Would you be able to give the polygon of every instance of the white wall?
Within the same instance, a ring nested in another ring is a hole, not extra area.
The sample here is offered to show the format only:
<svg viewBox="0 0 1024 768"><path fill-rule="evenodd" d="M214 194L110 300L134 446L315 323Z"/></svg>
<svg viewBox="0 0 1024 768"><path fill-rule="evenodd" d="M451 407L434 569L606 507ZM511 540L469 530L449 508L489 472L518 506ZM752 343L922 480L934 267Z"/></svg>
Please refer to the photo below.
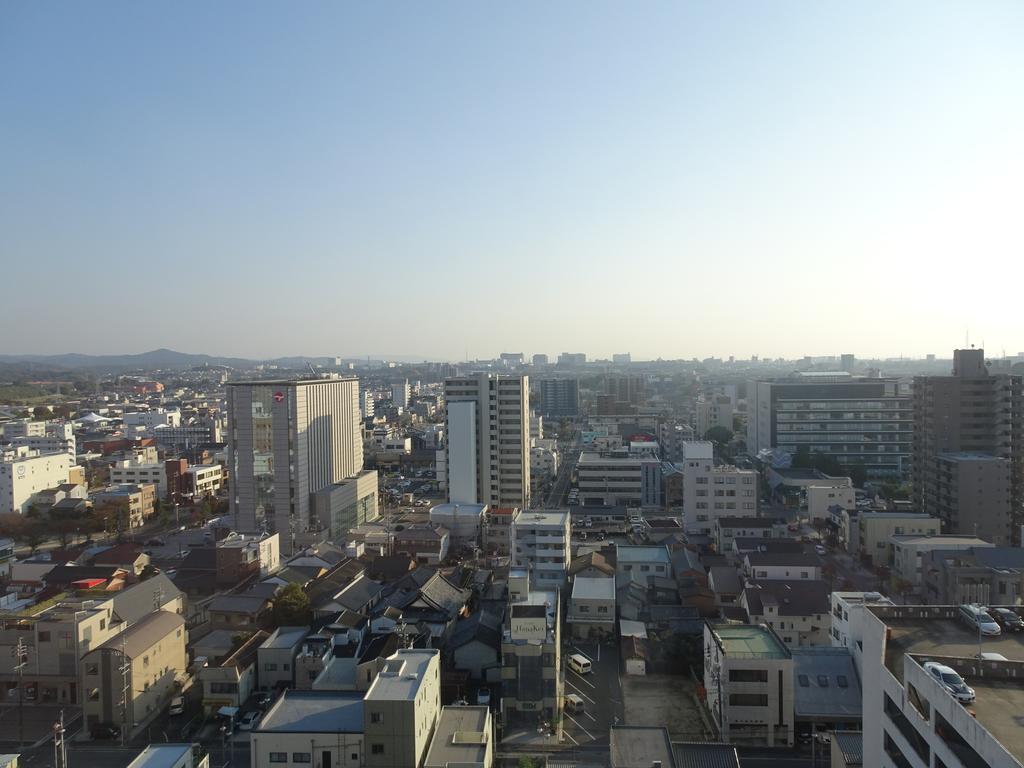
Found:
<svg viewBox="0 0 1024 768"><path fill-rule="evenodd" d="M449 500L453 503L478 503L477 465L476 401L457 401L448 403L448 476Z"/></svg>

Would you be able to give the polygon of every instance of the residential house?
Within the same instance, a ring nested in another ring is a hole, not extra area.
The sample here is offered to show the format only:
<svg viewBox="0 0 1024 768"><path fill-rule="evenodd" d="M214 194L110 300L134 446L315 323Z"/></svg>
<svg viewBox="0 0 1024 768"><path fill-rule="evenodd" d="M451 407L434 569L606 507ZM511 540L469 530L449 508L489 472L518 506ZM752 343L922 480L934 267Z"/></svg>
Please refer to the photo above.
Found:
<svg viewBox="0 0 1024 768"><path fill-rule="evenodd" d="M746 577L760 581L773 580L787 580L794 579L811 580L822 579L822 559L816 554L807 552L795 553L751 552L744 556L742 570Z"/></svg>
<svg viewBox="0 0 1024 768"><path fill-rule="evenodd" d="M135 575L139 576L150 562L150 556L142 551L142 547L132 544L121 544L102 551L92 559L92 566L113 566L121 568Z"/></svg>
<svg viewBox="0 0 1024 768"><path fill-rule="evenodd" d="M202 685L204 710L207 715L216 714L222 706L240 708L257 687L256 667L258 658L258 649L270 635L264 631L256 631L247 637L227 656L215 663L211 662L199 670L199 681ZM240 636L236 633L232 638Z"/></svg>
<svg viewBox="0 0 1024 768"><path fill-rule="evenodd" d="M720 553L731 552L735 550L734 541L738 538L758 538L769 539L782 537L786 535L787 526L785 520L780 518L746 517L720 517L714 519L712 533L716 550Z"/></svg>
<svg viewBox="0 0 1024 768"><path fill-rule="evenodd" d="M468 617L457 622L446 646L452 655L452 668L467 673L471 679L492 682L500 681L501 659L501 634L502 616L480 608Z"/></svg>
<svg viewBox="0 0 1024 768"><path fill-rule="evenodd" d="M448 557L450 542L450 534L445 527L426 524L417 524L405 527L402 531L394 531L392 549L394 554L407 554L415 558L418 563L425 565L438 565Z"/></svg>
<svg viewBox="0 0 1024 768"><path fill-rule="evenodd" d="M266 624L270 614L271 604L269 600L260 596L250 596L243 594L232 594L230 595L219 595L212 600L208 608L208 612L211 628L216 629L231 629L242 633L255 631Z"/></svg>
<svg viewBox="0 0 1024 768"><path fill-rule="evenodd" d="M615 580L605 576L593 578L577 576L573 581L567 616L571 637L575 639L602 640L613 636L616 615L615 604L616 591Z"/></svg>
<svg viewBox="0 0 1024 768"><path fill-rule="evenodd" d="M133 738L144 730L163 709L177 691L176 682L186 671L188 664L186 651L187 637L182 616L171 611L155 610L82 656L83 713L86 730L98 723L118 723L128 738Z"/></svg>
<svg viewBox="0 0 1024 768"><path fill-rule="evenodd" d="M295 659L306 638L310 631L309 627L294 626L290 627L278 627L257 650L257 684L263 690L291 687L295 684Z"/></svg>
<svg viewBox="0 0 1024 768"><path fill-rule="evenodd" d="M619 544L616 548L616 575L618 579L629 579L641 585L646 585L651 577L672 578L671 556L667 547L662 545L625 545Z"/></svg>
<svg viewBox="0 0 1024 768"><path fill-rule="evenodd" d="M749 584L744 590L739 604L746 609L748 621L753 624L766 624L774 629L777 635L791 648L809 645L830 645L829 591L826 584L819 580L798 581L775 580L765 580Z"/></svg>

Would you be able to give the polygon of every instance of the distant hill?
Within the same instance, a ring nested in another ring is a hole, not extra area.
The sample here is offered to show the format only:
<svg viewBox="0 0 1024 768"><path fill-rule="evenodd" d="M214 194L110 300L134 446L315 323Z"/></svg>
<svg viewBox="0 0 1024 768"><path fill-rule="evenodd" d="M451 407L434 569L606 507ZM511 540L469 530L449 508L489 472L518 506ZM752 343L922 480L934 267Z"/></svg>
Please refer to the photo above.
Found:
<svg viewBox="0 0 1024 768"><path fill-rule="evenodd" d="M138 354L118 355L89 355L74 353L51 355L0 355L0 363L31 363L47 367L71 370L77 369L118 370L142 369L146 370L161 369L182 369L203 365L218 365L242 368L251 368L256 362L241 358L219 357L202 354L190 354L167 349L159 349Z"/></svg>

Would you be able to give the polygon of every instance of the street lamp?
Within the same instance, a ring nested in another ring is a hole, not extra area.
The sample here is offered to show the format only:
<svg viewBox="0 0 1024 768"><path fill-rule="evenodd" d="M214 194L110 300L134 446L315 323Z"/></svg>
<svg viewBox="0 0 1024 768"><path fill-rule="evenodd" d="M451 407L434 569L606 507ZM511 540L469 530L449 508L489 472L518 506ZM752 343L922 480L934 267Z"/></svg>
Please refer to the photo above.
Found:
<svg viewBox="0 0 1024 768"><path fill-rule="evenodd" d="M24 686L23 681L24 669L28 661L28 654L29 650L23 639L19 638L15 647L11 649L11 654L17 662L14 667L18 674L18 704L19 726L19 747L24 744L23 727Z"/></svg>

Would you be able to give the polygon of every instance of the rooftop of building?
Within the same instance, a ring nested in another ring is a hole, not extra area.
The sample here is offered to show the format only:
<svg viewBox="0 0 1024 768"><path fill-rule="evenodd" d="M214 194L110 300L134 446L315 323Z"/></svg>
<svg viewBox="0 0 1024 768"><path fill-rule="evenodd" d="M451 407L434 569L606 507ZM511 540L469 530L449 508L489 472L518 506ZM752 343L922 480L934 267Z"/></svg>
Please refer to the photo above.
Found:
<svg viewBox="0 0 1024 768"><path fill-rule="evenodd" d="M385 660L385 665L366 693L366 700L384 700L388 701L413 700L433 661L439 668L440 660L440 651L433 649L400 649L396 654Z"/></svg>
<svg viewBox="0 0 1024 768"><path fill-rule="evenodd" d="M128 657L132 658L146 651L170 633L183 627L185 623L184 619L178 614L160 610L156 610L99 646L100 649L112 649L124 652Z"/></svg>
<svg viewBox="0 0 1024 768"><path fill-rule="evenodd" d="M287 626L277 627L273 633L261 646L262 649L288 649L297 645L303 641L310 632L310 627Z"/></svg>
<svg viewBox="0 0 1024 768"><path fill-rule="evenodd" d="M570 514L568 510L549 511L527 510L519 510L515 515L513 519L513 523L518 526L531 525L563 528L569 525Z"/></svg>
<svg viewBox="0 0 1024 768"><path fill-rule="evenodd" d="M642 460L640 456L628 456L624 455L618 456L607 455L594 451L582 452L578 461L578 466L582 466L588 464L595 464L599 465L608 464L623 464L639 466Z"/></svg>
<svg viewBox="0 0 1024 768"><path fill-rule="evenodd" d="M781 659L790 657L790 652L778 637L765 626L749 624L745 625L717 625L709 625L719 645L727 657Z"/></svg>
<svg viewBox="0 0 1024 768"><path fill-rule="evenodd" d="M193 743L176 743L174 744L151 744L144 749L129 763L128 768L171 768L181 760L193 750Z"/></svg>
<svg viewBox="0 0 1024 768"><path fill-rule="evenodd" d="M478 517L482 515L487 509L488 505L484 504L456 503L445 503L433 506L430 510L430 514L448 514L457 516Z"/></svg>
<svg viewBox="0 0 1024 768"><path fill-rule="evenodd" d="M935 606L913 607L894 606L871 608L888 628L885 650L885 663L890 672L902 682L904 674L904 657L909 654L920 665L930 660L939 660L957 669L976 693L976 701L966 707L976 720L1013 755L1020 759L1024 758L1024 731L1019 722L1020 713L1024 711L1024 690L1019 677L998 678L990 672L983 677L971 673L976 667L975 655L980 652L1001 654L1010 662L1024 663L1024 634L1005 632L998 636L981 638L956 617L958 606Z"/></svg>
<svg viewBox="0 0 1024 768"><path fill-rule="evenodd" d="M714 453L714 447L712 442L706 441L687 441L682 444L682 453L684 460L713 459Z"/></svg>
<svg viewBox="0 0 1024 768"><path fill-rule="evenodd" d="M611 726L610 733L609 751L611 768L649 768L653 765L660 765L664 768L672 768L676 765L668 729L662 726Z"/></svg>
<svg viewBox="0 0 1024 768"><path fill-rule="evenodd" d="M753 516L738 516L734 517L721 517L716 519L716 525L720 528L769 528L778 525L785 525L786 521L782 518L763 517Z"/></svg>
<svg viewBox="0 0 1024 768"><path fill-rule="evenodd" d="M861 520L886 519L907 519L922 520L932 517L926 513L916 512L870 511L860 511L858 518Z"/></svg>
<svg viewBox="0 0 1024 768"><path fill-rule="evenodd" d="M361 692L324 691L305 691L285 690L260 721L256 730L262 732L305 733L362 733L364 729L363 697Z"/></svg>
<svg viewBox="0 0 1024 768"><path fill-rule="evenodd" d="M573 581L572 594L572 599L596 599L615 600L615 580L610 578L594 577L578 577Z"/></svg>
<svg viewBox="0 0 1024 768"><path fill-rule="evenodd" d="M489 729L489 708L485 706L445 706L441 710L430 747L424 764L425 768L465 765L467 766L484 765L487 747L491 737Z"/></svg>
<svg viewBox="0 0 1024 768"><path fill-rule="evenodd" d="M849 604L888 605L893 605L892 600L878 592L850 591L833 591L831 594L832 598L843 601Z"/></svg>
<svg viewBox="0 0 1024 768"><path fill-rule="evenodd" d="M300 386L347 381L358 381L357 377L317 378L310 378L301 379L264 379L226 382L226 385L235 387L261 385L276 386Z"/></svg>
<svg viewBox="0 0 1024 768"><path fill-rule="evenodd" d="M671 565L671 558L668 548L663 545L634 545L618 544L616 548L616 557L618 565L642 562L647 563L655 561L664 563L667 565Z"/></svg>
<svg viewBox="0 0 1024 768"><path fill-rule="evenodd" d="M860 720L862 716L862 692L859 678L850 649L843 647L817 647L810 646L792 649L794 667L794 702L796 716L807 718L826 718L830 720Z"/></svg>
<svg viewBox="0 0 1024 768"><path fill-rule="evenodd" d="M740 764L735 745L730 744L709 742L677 742L673 744L677 768L739 768Z"/></svg>
<svg viewBox="0 0 1024 768"><path fill-rule="evenodd" d="M940 549L944 546L962 546L986 548L994 547L995 545L977 537L955 534L892 534L888 539L894 543L908 545L927 543L935 545L935 549Z"/></svg>

